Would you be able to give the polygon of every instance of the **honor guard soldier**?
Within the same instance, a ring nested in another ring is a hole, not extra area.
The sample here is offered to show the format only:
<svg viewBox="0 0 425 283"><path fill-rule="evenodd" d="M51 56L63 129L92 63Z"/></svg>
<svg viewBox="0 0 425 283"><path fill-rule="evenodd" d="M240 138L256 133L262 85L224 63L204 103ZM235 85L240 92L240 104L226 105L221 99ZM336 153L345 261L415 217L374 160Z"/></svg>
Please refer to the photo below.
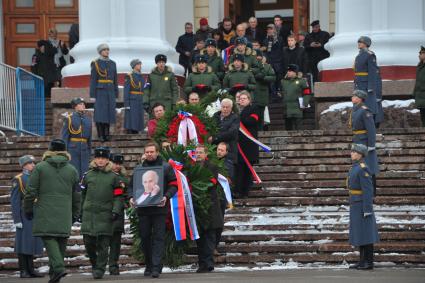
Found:
<svg viewBox="0 0 425 283"><path fill-rule="evenodd" d="M91 63L90 93L90 97L95 99L94 110L94 120L96 125L98 136L101 142L104 142L110 140L110 124L114 124L116 121L116 99L118 96L118 87L116 63L109 58L109 46L106 44L101 44L96 48L100 56Z"/></svg>
<svg viewBox="0 0 425 283"><path fill-rule="evenodd" d="M155 60L156 66L149 75L149 79L150 87L144 91L147 95L150 109L151 110L154 104L158 103L162 103L165 107L166 111L173 109L176 103L179 93L178 87L175 75L172 71L171 67L166 66L167 61L167 57L163 54L159 54L155 56Z"/></svg>
<svg viewBox="0 0 425 283"><path fill-rule="evenodd" d="M143 98L146 85L145 81L141 72L142 63L139 59L135 59L130 62L130 65L133 71L125 76L124 93L124 100L125 112L124 127L127 131L128 134L136 134L143 131L144 127L144 107L145 109Z"/></svg>
<svg viewBox="0 0 425 283"><path fill-rule="evenodd" d="M19 158L19 164L23 171L12 179L12 188L10 197L13 221L16 229L14 250L18 257L18 261L20 274L20 278L44 277L34 270L33 260L34 256L42 256L43 252L43 245L40 237L33 237L32 228L33 224L32 220L26 218L22 205L24 197L26 193L26 184L29 177L35 166L35 158L31 155L25 155Z"/></svg>
<svg viewBox="0 0 425 283"><path fill-rule="evenodd" d="M80 178L88 169L89 161L91 152L92 130L92 122L89 116L85 115L85 102L83 98L75 98L70 101L74 111L64 119L64 124L62 130L62 139L66 142L68 151L71 156L71 160L70 163L78 170Z"/></svg>
<svg viewBox="0 0 425 283"><path fill-rule="evenodd" d="M32 231L34 236L41 237L49 259L49 269L50 283L55 283L60 281L62 277L67 275L65 268L64 258L67 245L67 241L71 233L72 223L77 220L80 214L80 203L79 178L77 170L69 162L70 156L66 149L66 144L63 140L55 139L50 142L49 149L44 154L41 162L36 165L29 178L27 186L27 192L24 198L24 209L26 218L30 219L34 218Z"/></svg>
<svg viewBox="0 0 425 283"><path fill-rule="evenodd" d="M95 149L94 160L90 163L90 167L89 171L85 173L81 181L82 193L82 217L81 232L83 235L84 244L92 266L92 274L94 279L99 279L103 278L108 260L108 253L110 242L113 232L113 222L118 219L123 212L123 186L118 174L112 172L112 164L109 160L110 154L110 150L105 147L99 147Z"/></svg>
<svg viewBox="0 0 425 283"><path fill-rule="evenodd" d="M109 271L111 275L119 275L119 265L118 263L120 254L121 244L121 238L124 231L124 221L125 219L124 210L126 206L124 198L123 200L124 204L118 218L112 222L113 229L112 227L113 231L109 246L110 248L108 266L109 264ZM118 175L121 181L121 185L124 190L123 197L126 198L126 191L128 184L127 173L125 167L123 166L124 160L124 156L121 154L111 154L110 159L112 163L112 171Z"/></svg>
<svg viewBox="0 0 425 283"><path fill-rule="evenodd" d="M422 126L423 127L425 127L425 47L421 45L421 48L419 52L419 62L416 69L416 75L415 86L413 92L413 96L415 100L415 104L417 108L419 108Z"/></svg>
<svg viewBox="0 0 425 283"><path fill-rule="evenodd" d="M256 86L256 82L254 76L250 70L248 64L244 63L246 57L242 54L233 54L233 62L229 66L229 71L225 76L223 80L223 87L229 88L232 95L236 95L236 92L243 90L254 91ZM253 60L256 60L255 56Z"/></svg>
<svg viewBox="0 0 425 283"><path fill-rule="evenodd" d="M359 247L360 253L360 261L356 264L349 267L353 269L366 270L373 269L373 265L374 249L373 245L379 241L378 231L373 208L373 189L371 173L363 158L368 155L368 147L362 144L353 144L351 150L352 167L350 169L347 180L347 188L349 191L349 202L350 206L349 219L349 241L352 246Z"/></svg>
<svg viewBox="0 0 425 283"><path fill-rule="evenodd" d="M354 66L354 88L361 90L367 93L367 96L364 102L365 104L373 115L376 115L377 111L377 88L376 90L379 71L377 65L376 58L375 54L368 49L371 45L371 39L366 36L361 36L358 40L358 44L359 54L356 56Z"/></svg>
<svg viewBox="0 0 425 283"><path fill-rule="evenodd" d="M353 143L362 144L367 146L369 153L365 157L365 161L370 171L373 183L374 191L374 195L376 195L376 176L379 172L379 167L376 149L375 150L376 134L376 130L373 118L373 114L369 110L363 103L366 98L367 98L368 94L361 90L355 90L352 97L353 107L349 120L349 125L352 130L353 136Z"/></svg>
<svg viewBox="0 0 425 283"><path fill-rule="evenodd" d="M217 91L220 87L220 82L216 74L212 72L212 68L207 65L208 61L208 55L198 55L195 59L195 63L192 69L192 73L190 73L184 84L184 90L187 96L192 92L196 92L200 97L200 99L204 98L209 92L213 91Z"/></svg>

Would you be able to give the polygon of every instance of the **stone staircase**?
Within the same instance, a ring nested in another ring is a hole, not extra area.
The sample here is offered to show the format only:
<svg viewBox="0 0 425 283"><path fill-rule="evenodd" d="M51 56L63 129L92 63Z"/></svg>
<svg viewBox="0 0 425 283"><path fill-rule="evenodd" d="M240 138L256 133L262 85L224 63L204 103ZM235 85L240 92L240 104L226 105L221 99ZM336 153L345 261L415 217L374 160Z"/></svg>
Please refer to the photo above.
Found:
<svg viewBox="0 0 425 283"><path fill-rule="evenodd" d="M329 266L342 267L358 258L358 254L348 243L348 194L344 187L346 175L350 166L349 151L351 136L349 131L316 131L295 132L279 131L264 132L260 134L261 140L272 147L273 154L261 153L261 161L255 168L264 182L252 190L249 198L235 201L235 208L227 212L222 242L218 249L223 254L215 258L219 265L237 267L262 268L321 267ZM425 128L408 129L382 129L377 137L377 148L381 163L381 171L377 180L378 187L375 205L381 240L376 246L375 258L378 266L425 267ZM13 252L13 232L9 201L9 180L20 170L16 160L21 154L32 153L38 160L47 148L49 138L20 137L11 139L13 144L0 143L0 273L13 273L17 268L17 259ZM142 152L142 145L146 140L145 136L114 136L108 145L125 154L127 168L131 170L136 164ZM89 265L84 249L78 226L74 226L68 246L66 261L69 269L81 272L86 271ZM123 238L121 262L123 270L139 268L139 263L130 256L131 236L127 232ZM185 258L188 264L196 262L196 251L193 247ZM37 266L45 266L48 258L44 257L37 260Z"/></svg>

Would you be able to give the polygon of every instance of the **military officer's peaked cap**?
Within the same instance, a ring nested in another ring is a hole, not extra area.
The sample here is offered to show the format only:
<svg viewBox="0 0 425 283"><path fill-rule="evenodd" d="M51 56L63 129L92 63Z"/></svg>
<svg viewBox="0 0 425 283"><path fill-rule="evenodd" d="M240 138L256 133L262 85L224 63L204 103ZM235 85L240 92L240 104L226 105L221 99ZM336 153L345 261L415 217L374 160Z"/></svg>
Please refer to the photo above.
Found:
<svg viewBox="0 0 425 283"><path fill-rule="evenodd" d="M79 104L81 103L85 103L85 100L84 99L80 97L75 97L77 98L73 98L70 103L73 108Z"/></svg>
<svg viewBox="0 0 425 283"><path fill-rule="evenodd" d="M49 149L51 151L66 151L66 143L61 139L54 139L50 142Z"/></svg>
<svg viewBox="0 0 425 283"><path fill-rule="evenodd" d="M206 38L205 45L206 46L212 46L216 47L217 45L216 41L214 39L210 38L208 38L207 40Z"/></svg>
<svg viewBox="0 0 425 283"><path fill-rule="evenodd" d="M421 48L419 52L421 53L425 53L425 47L423 46L421 46Z"/></svg>
<svg viewBox="0 0 425 283"><path fill-rule="evenodd" d="M366 47L370 47L372 43L371 38L367 36L362 36L358 39L358 43L360 43L360 42L365 44L368 46Z"/></svg>
<svg viewBox="0 0 425 283"><path fill-rule="evenodd" d="M208 56L204 55L199 55L195 57L195 62L198 63L208 63Z"/></svg>
<svg viewBox="0 0 425 283"><path fill-rule="evenodd" d="M364 156L366 156L368 152L368 150L367 146L366 146L362 144L352 144L351 146L351 150L352 152L356 152L363 155Z"/></svg>
<svg viewBox="0 0 425 283"><path fill-rule="evenodd" d="M19 158L19 163L20 167L22 167L26 165L27 163L31 163L35 162L35 160L34 156L30 155L25 155Z"/></svg>
<svg viewBox="0 0 425 283"><path fill-rule="evenodd" d="M247 39L244 37L238 37L235 42L236 44L237 45L242 44L247 45Z"/></svg>
<svg viewBox="0 0 425 283"><path fill-rule="evenodd" d="M235 54L234 57L234 61L238 60L242 62L244 62L244 58L245 59L243 54Z"/></svg>
<svg viewBox="0 0 425 283"><path fill-rule="evenodd" d="M97 51L99 54L104 50L109 49L107 50L111 49L109 47L106 43L103 43L97 46Z"/></svg>
<svg viewBox="0 0 425 283"><path fill-rule="evenodd" d="M317 25L320 25L320 21L318 20L316 20L314 21L309 25L313 27Z"/></svg>
<svg viewBox="0 0 425 283"><path fill-rule="evenodd" d="M97 147L94 152L95 159L96 158L103 158L101 157L109 159L110 155L110 149L107 147Z"/></svg>
<svg viewBox="0 0 425 283"><path fill-rule="evenodd" d="M367 98L367 93L365 91L357 89L358 90L354 90L353 92L353 96L359 97L359 98L363 99L363 100Z"/></svg>
<svg viewBox="0 0 425 283"><path fill-rule="evenodd" d="M289 64L287 70L288 71L298 72L299 70L299 69L298 65L294 64Z"/></svg>
<svg viewBox="0 0 425 283"><path fill-rule="evenodd" d="M133 59L132 61L131 59L130 65L133 70L135 66L142 63L139 59Z"/></svg>
<svg viewBox="0 0 425 283"><path fill-rule="evenodd" d="M122 154L116 153L115 154L111 154L110 157L110 161L112 161L114 163L119 164L123 164L124 162L124 156Z"/></svg>
<svg viewBox="0 0 425 283"><path fill-rule="evenodd" d="M155 56L155 63L158 63L160 61L164 61L166 64L167 60L167 56L162 54L159 54Z"/></svg>

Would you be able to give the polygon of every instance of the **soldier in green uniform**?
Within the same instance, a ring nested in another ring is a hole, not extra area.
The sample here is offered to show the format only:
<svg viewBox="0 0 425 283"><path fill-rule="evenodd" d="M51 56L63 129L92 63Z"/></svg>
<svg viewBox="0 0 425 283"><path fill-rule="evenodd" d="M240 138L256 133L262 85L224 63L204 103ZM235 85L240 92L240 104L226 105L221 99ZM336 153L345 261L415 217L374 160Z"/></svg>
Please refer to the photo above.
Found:
<svg viewBox="0 0 425 283"><path fill-rule="evenodd" d="M179 95L178 85L176 80L175 75L172 71L171 67L166 66L167 58L164 54L158 54L155 58L155 62L157 65L148 76L149 78L150 87L145 90L145 96L148 97L149 104L151 110L153 105L157 103L161 103L165 106L165 110L171 110L175 105Z"/></svg>
<svg viewBox="0 0 425 283"><path fill-rule="evenodd" d="M109 162L110 150L104 147L99 147L95 149L95 159L91 162L89 171L85 173L81 181L82 195L82 219L81 232L83 235L83 239L92 267L92 274L94 279L101 279L103 277L108 259L108 253L110 241L113 233L113 227L112 223L119 218L123 210L123 186L118 174L112 172L112 163Z"/></svg>
<svg viewBox="0 0 425 283"><path fill-rule="evenodd" d="M223 82L223 88L229 88L231 94L235 95L237 91L246 89L250 91L255 91L256 83L254 76L250 70L248 64L245 63L245 56L241 54L235 54L234 57L233 63L229 65L229 71L225 76Z"/></svg>
<svg viewBox="0 0 425 283"><path fill-rule="evenodd" d="M125 219L124 210L127 204L123 203L122 210L118 218L112 223L113 229L112 227L113 232L110 243L109 261L108 263L109 267L109 271L111 275L119 275L119 267L118 262L120 254L121 244L121 237L124 232L124 221ZM124 160L124 156L121 154L113 154L110 156L110 160L112 163L112 171L117 174L118 174L124 188L124 198L126 195L126 189L128 184L127 173L125 167L123 166Z"/></svg>
<svg viewBox="0 0 425 283"><path fill-rule="evenodd" d="M220 87L220 82L216 74L212 72L212 68L207 65L208 59L206 55L200 55L195 58L195 64L192 69L192 72L185 81L184 88L186 95L188 95L193 91L199 94L201 100L203 98L211 91L217 91Z"/></svg>
<svg viewBox="0 0 425 283"><path fill-rule="evenodd" d="M199 53L202 55L208 55L208 66L212 68L212 71L216 74L220 81L222 81L224 77L225 73L225 69L224 65L223 60L220 54L220 50L217 49L217 43L214 39L210 38L205 41L205 45L206 47Z"/></svg>
<svg viewBox="0 0 425 283"><path fill-rule="evenodd" d="M251 48L246 46L248 43L246 38L244 37L239 37L235 40L235 44L236 46L234 49L229 61L232 64L235 59L235 55L239 54L244 56L244 61L248 66L249 70L251 70L257 68L256 52Z"/></svg>
<svg viewBox="0 0 425 283"><path fill-rule="evenodd" d="M298 78L298 73L299 67L295 64L289 64L286 76L281 80L283 95L283 99L286 110L286 121L285 125L287 130L300 130L302 126L303 110L309 104L311 92L304 78Z"/></svg>
<svg viewBox="0 0 425 283"><path fill-rule="evenodd" d="M64 141L59 139L55 139L50 142L49 149L44 154L41 162L37 164L31 174L26 188L27 192L24 198L24 208L26 219L31 220L34 216L33 225L33 236L41 237L49 259L49 267L50 283L55 283L60 281L62 277L67 275L65 270L64 257L67 244L67 240L71 233L71 229L72 223L78 219L80 208L79 178L77 170L69 162L71 157L66 150L66 145Z"/></svg>

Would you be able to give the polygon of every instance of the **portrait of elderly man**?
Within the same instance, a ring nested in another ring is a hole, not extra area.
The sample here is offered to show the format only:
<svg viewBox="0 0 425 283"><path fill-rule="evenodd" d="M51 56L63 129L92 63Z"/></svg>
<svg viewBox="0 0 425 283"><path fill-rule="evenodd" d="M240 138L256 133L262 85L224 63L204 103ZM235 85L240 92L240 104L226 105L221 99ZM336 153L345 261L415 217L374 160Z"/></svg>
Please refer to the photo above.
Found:
<svg viewBox="0 0 425 283"><path fill-rule="evenodd" d="M143 192L137 199L136 201L137 205L145 206L152 205L156 205L160 202L161 198L161 189L159 183L159 177L158 173L153 170L147 170L142 176L142 182L144 191Z"/></svg>

